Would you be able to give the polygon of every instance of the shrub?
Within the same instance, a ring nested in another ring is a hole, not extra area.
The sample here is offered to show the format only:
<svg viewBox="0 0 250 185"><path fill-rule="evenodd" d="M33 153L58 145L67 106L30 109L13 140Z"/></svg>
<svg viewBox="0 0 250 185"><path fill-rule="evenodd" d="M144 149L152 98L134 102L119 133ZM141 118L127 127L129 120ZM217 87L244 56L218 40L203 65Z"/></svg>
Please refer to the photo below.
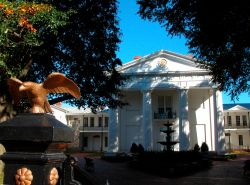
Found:
<svg viewBox="0 0 250 185"><path fill-rule="evenodd" d="M208 152L209 150L208 146L204 141L201 146L201 152Z"/></svg>
<svg viewBox="0 0 250 185"><path fill-rule="evenodd" d="M138 151L138 147L136 143L132 143L130 150L131 153L137 153Z"/></svg>
<svg viewBox="0 0 250 185"><path fill-rule="evenodd" d="M129 163L130 167L134 168L155 174L162 176L168 177L175 176L183 175L203 169L209 167L209 162L211 161L205 161L204 162L202 153L198 152L190 151L178 151L168 152L160 151L162 152L152 151L144 151L143 153L137 156L137 158Z"/></svg>
<svg viewBox="0 0 250 185"><path fill-rule="evenodd" d="M144 152L144 147L140 144L139 144L137 153L138 152L140 154Z"/></svg>
<svg viewBox="0 0 250 185"><path fill-rule="evenodd" d="M195 144L194 149L195 152L199 152L200 150L200 148L198 144Z"/></svg>

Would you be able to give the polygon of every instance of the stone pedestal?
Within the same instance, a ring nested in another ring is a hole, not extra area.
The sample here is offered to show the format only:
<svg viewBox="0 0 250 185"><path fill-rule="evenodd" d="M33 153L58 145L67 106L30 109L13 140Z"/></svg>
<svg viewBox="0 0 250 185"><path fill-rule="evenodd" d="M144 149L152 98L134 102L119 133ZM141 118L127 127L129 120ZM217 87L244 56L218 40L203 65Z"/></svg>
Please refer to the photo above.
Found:
<svg viewBox="0 0 250 185"><path fill-rule="evenodd" d="M54 118L54 116L47 114L37 114L30 113L26 114L21 114L12 119L0 124L0 141L5 147L6 151L0 158L5 163L4 176L4 184L9 184L13 185L19 182L27 182L24 184L40 185L59 185L63 184L63 163L66 157L63 153L69 143L73 142L73 133L70 128Z"/></svg>

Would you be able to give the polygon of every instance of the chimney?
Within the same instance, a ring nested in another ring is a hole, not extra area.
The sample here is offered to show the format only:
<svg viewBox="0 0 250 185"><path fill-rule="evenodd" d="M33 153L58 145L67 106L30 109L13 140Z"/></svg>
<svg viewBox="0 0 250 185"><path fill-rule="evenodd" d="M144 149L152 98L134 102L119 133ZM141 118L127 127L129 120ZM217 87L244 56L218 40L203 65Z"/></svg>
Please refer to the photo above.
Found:
<svg viewBox="0 0 250 185"><path fill-rule="evenodd" d="M195 57L191 54L190 54L185 55L189 58L191 58L191 59Z"/></svg>
<svg viewBox="0 0 250 185"><path fill-rule="evenodd" d="M57 102L55 105L59 107L63 106L62 105L62 103L61 102Z"/></svg>
<svg viewBox="0 0 250 185"><path fill-rule="evenodd" d="M135 55L134 60L137 60L141 58L141 56L136 56Z"/></svg>

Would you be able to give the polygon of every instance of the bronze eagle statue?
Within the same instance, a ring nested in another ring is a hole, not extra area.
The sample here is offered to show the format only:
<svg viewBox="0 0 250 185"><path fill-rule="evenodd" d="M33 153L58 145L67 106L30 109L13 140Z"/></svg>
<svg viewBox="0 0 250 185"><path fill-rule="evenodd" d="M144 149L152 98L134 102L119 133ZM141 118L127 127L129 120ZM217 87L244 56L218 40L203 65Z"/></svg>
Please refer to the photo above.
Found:
<svg viewBox="0 0 250 185"><path fill-rule="evenodd" d="M68 93L72 95L73 97L78 98L81 96L79 87L71 80L69 79L64 75L60 73L53 73L49 75L48 75L47 79L42 83L38 83L27 81L28 82L23 82L16 78L12 77L8 80L8 82L9 90L15 105L19 105L21 98L28 97L29 101L31 105L31 112L34 113L51 113L53 112L48 101L47 96L50 93Z"/></svg>

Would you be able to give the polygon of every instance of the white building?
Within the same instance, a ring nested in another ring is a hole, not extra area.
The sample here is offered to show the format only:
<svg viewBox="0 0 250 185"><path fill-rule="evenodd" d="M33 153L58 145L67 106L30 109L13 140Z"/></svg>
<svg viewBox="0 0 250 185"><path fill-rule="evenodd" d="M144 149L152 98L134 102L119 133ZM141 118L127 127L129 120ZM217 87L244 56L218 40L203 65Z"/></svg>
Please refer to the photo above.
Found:
<svg viewBox="0 0 250 185"><path fill-rule="evenodd" d="M66 114L68 111L64 108L61 107L61 103L57 104L59 105L51 105L52 111L53 109L53 114L57 120L61 121L63 124L68 125L67 121Z"/></svg>
<svg viewBox="0 0 250 185"><path fill-rule="evenodd" d="M108 141L108 125L109 119L108 112L104 110L105 111L100 111L96 113L94 113L89 109L79 109L75 107L69 108L64 108L52 105L53 114L55 118L72 128L75 134L75 139L73 147L78 147L80 150L85 151L107 151Z"/></svg>
<svg viewBox="0 0 250 185"><path fill-rule="evenodd" d="M175 131L172 139L180 142L174 146L175 150L187 150L192 149L197 142L200 146L202 142L206 142L211 150L220 152L224 150L223 110L221 92L217 90L217 86L210 81L211 77L207 71L198 67L193 60L189 57L166 51L161 51L136 59L122 66L118 71L129 78L125 85L121 88L124 95L123 101L129 104L121 108L110 110L109 141L109 152L128 151L133 143L142 144L146 150L154 150L158 151L164 148L157 142L164 141L166 135L160 131L164 123L171 122Z"/></svg>
<svg viewBox="0 0 250 185"><path fill-rule="evenodd" d="M243 103L241 104L225 104L223 105L224 109L224 113L225 133L226 149L230 150L237 149L250 149L250 103Z"/></svg>

